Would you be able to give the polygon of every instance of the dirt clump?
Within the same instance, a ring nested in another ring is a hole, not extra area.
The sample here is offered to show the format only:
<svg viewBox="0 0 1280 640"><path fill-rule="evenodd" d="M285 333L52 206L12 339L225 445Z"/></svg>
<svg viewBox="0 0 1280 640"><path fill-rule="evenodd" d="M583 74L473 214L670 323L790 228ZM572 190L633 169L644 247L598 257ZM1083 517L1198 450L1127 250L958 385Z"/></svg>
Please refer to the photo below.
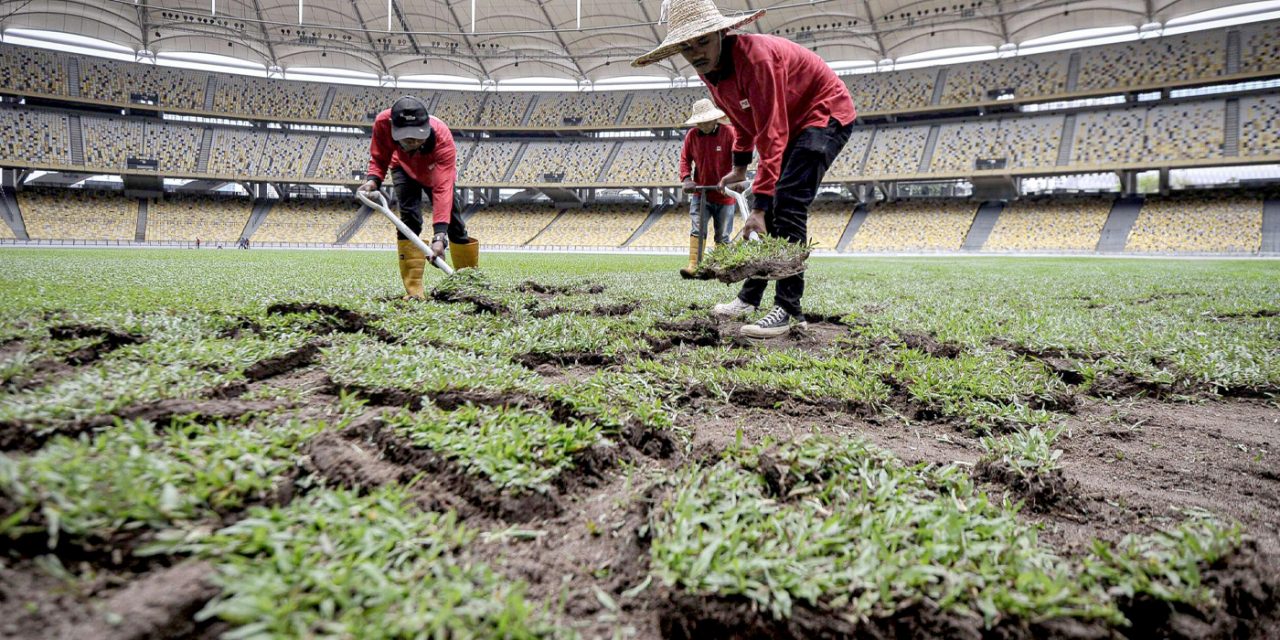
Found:
<svg viewBox="0 0 1280 640"><path fill-rule="evenodd" d="M1061 469L1054 469L1047 473L1023 474L1002 460L980 460L974 467L972 475L975 480L1007 486L1014 495L1024 500L1027 507L1035 511L1046 511L1061 503L1071 503L1079 484L1068 481Z"/></svg>
<svg viewBox="0 0 1280 640"><path fill-rule="evenodd" d="M306 328L319 336L335 333L365 333L385 342L396 343L399 339L379 327L372 325L373 319L362 313L327 303L281 302L270 305L265 312L271 315L281 315L315 313L321 317Z"/></svg>
<svg viewBox="0 0 1280 640"><path fill-rule="evenodd" d="M147 342L145 337L123 332L111 328L74 324L50 327L49 332L52 339L61 340L100 338L98 343L81 348L67 355L64 360L68 364L74 366L82 366L98 360L105 355L122 347Z"/></svg>
<svg viewBox="0 0 1280 640"><path fill-rule="evenodd" d="M105 600L101 611L88 620L68 629L66 638L92 638L106 640L141 640L149 638L172 638L193 636L202 623L195 622L195 614L210 600L219 593L219 589L206 579L214 572L212 566L203 561L190 561L149 573L128 585ZM108 620L110 615L116 622Z"/></svg>

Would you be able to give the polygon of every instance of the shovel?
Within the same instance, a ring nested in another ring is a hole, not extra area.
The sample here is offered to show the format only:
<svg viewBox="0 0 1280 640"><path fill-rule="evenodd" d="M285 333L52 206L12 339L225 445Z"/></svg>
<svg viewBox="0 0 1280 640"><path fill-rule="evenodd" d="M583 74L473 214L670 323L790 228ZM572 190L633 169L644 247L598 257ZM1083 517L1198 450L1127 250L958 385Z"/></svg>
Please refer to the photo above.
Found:
<svg viewBox="0 0 1280 640"><path fill-rule="evenodd" d="M726 187L712 186L699 186L694 188L694 192L701 192L703 196L700 201L699 212L699 227L702 231L702 235L698 238L697 262L701 263L704 256L707 236L711 232L708 228L709 218L706 194L710 192L720 192L731 196L735 201L737 209L741 214L744 223L749 218L750 212L745 196L742 192ZM743 192L749 187L749 182L735 183L743 188ZM753 231L748 240L757 241L760 237Z"/></svg>
<svg viewBox="0 0 1280 640"><path fill-rule="evenodd" d="M370 192L356 191L356 196L359 201L372 209L380 212L392 222L398 230L426 255L432 255L432 251L428 245L390 210L385 195L379 190ZM447 275L453 275L454 271L439 255L432 258L432 264Z"/></svg>

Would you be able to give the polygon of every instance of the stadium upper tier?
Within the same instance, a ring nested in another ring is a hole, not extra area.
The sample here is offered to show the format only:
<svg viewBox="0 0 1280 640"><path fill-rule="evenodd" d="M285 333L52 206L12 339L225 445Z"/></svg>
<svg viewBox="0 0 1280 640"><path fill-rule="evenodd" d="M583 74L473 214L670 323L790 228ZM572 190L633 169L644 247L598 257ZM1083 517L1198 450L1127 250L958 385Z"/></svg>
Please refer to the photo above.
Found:
<svg viewBox="0 0 1280 640"><path fill-rule="evenodd" d="M206 72L103 59L10 45L0 45L0 90L20 95L35 95L211 116L347 125L368 124L372 116L406 92L424 97L433 112L458 130L636 128L680 126L694 100L707 96L704 87L645 91L607 91L558 93L442 91L337 85ZM844 76L859 111L866 117L1010 100L1037 101L1227 81L1280 73L1280 22L1267 22L1080 49L926 68Z"/></svg>
<svg viewBox="0 0 1280 640"><path fill-rule="evenodd" d="M859 127L826 174L828 183L975 177L987 174L1041 175L1154 168L1174 168L1280 161L1280 92L1238 98L1205 98L1170 103L1154 102L1096 108L1073 113L1002 115L926 124L878 124ZM365 135L165 122L143 117L72 115L60 110L0 105L0 165L72 171L125 172L128 158L154 159L162 176L346 184L358 182L367 169L370 142ZM681 139L477 139L457 136L459 185L465 187L560 185L568 187L603 187L676 186Z"/></svg>

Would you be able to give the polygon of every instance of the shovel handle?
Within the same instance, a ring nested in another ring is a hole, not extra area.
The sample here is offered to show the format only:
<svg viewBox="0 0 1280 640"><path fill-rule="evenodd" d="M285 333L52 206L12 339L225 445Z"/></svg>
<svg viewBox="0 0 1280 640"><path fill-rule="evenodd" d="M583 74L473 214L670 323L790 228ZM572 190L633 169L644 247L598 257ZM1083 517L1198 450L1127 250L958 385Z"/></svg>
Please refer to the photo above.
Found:
<svg viewBox="0 0 1280 640"><path fill-rule="evenodd" d="M391 221L402 234L427 255L432 255L433 251L419 236L407 227L389 208L385 195L379 190L368 192L356 190L356 196L359 201L372 209L380 212ZM433 256L432 264L447 275L451 275L455 272L440 256Z"/></svg>
<svg viewBox="0 0 1280 640"><path fill-rule="evenodd" d="M744 222L749 218L750 213L750 209L748 205L744 194L736 190L725 187L721 190L733 198L739 211L740 211ZM759 235L753 231L748 237L748 241L760 241Z"/></svg>

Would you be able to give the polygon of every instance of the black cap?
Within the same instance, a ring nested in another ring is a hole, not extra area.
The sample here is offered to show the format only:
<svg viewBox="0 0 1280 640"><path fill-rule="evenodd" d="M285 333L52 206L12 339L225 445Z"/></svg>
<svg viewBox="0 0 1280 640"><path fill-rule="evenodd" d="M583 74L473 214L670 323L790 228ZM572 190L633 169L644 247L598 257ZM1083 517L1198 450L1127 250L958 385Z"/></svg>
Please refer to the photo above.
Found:
<svg viewBox="0 0 1280 640"><path fill-rule="evenodd" d="M426 140L431 137L431 130L428 112L426 105L422 100L412 96L404 96L397 100L391 109L392 139L398 141L408 138Z"/></svg>

